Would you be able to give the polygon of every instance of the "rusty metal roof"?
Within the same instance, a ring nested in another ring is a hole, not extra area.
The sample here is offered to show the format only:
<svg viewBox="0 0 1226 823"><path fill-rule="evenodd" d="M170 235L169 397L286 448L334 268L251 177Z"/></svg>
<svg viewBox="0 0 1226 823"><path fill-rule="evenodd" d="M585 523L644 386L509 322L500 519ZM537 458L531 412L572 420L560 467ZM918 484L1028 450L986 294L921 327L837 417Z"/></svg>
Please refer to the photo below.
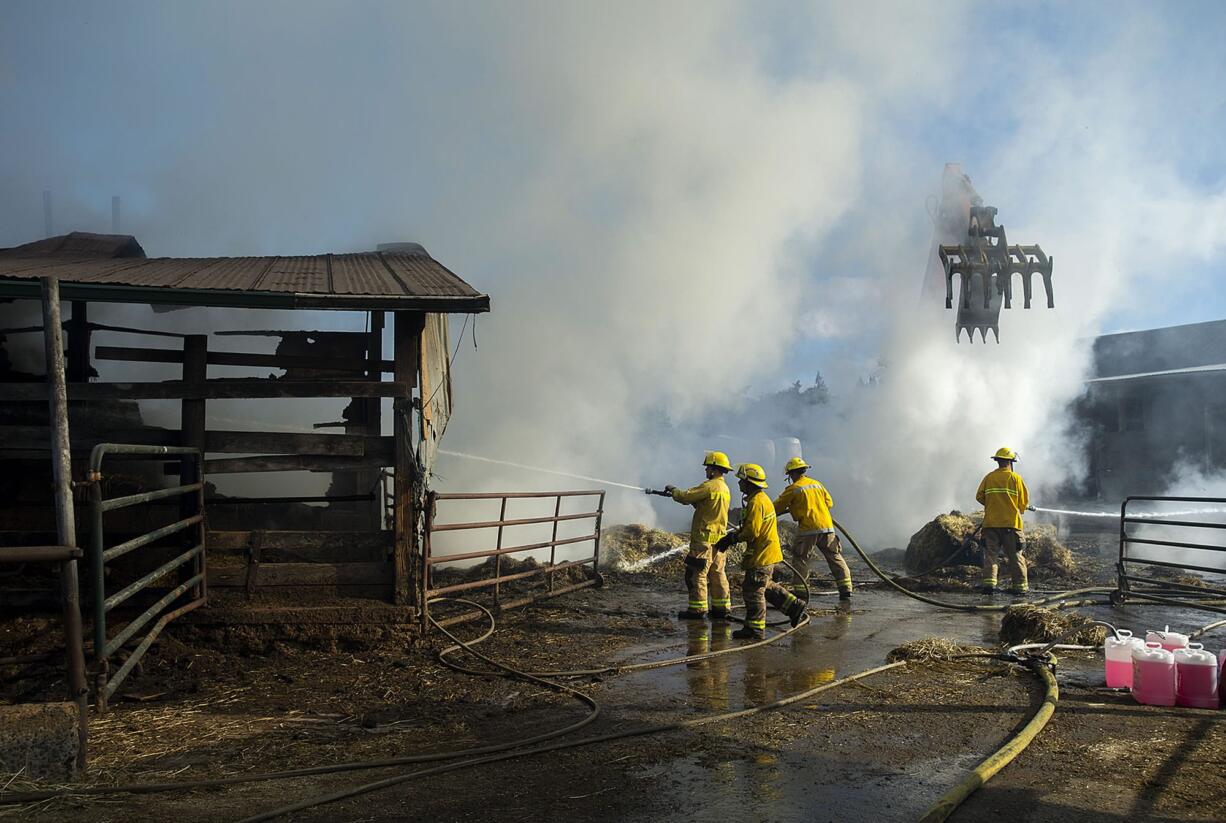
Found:
<svg viewBox="0 0 1226 823"><path fill-rule="evenodd" d="M343 310L396 309L454 313L488 312L490 300L428 254L389 251L301 256L193 258L147 258L136 239L129 236L74 233L0 251L0 297L38 297L40 277L57 276L64 299L202 306Z"/></svg>

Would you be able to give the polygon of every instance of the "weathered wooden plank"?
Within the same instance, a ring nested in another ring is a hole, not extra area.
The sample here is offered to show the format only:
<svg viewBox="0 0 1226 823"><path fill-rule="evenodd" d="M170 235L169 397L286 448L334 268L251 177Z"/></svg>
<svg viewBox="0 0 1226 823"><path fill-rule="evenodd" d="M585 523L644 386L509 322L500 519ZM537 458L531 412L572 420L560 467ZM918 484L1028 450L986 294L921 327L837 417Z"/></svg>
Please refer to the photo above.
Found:
<svg viewBox="0 0 1226 823"><path fill-rule="evenodd" d="M372 562L388 563L389 559L388 548L366 547L301 547L269 548L260 543L259 548L260 565L270 563L339 563ZM222 549L209 546L210 560L224 566L228 559L246 562L256 545L253 541L251 548L235 549Z"/></svg>
<svg viewBox="0 0 1226 823"><path fill-rule="evenodd" d="M374 455L352 457L319 455L273 455L273 456L239 458L223 458L204 461L204 473L208 475L217 474L292 471L322 471L326 472L353 471L386 465L391 462L390 458Z"/></svg>
<svg viewBox="0 0 1226 823"><path fill-rule="evenodd" d="M392 451L392 438L360 435L263 432L216 431L207 433L207 451L220 453L325 455L338 456L372 456L390 458Z"/></svg>
<svg viewBox="0 0 1226 823"><path fill-rule="evenodd" d="M405 397L408 390L403 383L359 380L339 380L291 381L267 378L222 378L209 380L197 387L180 381L120 383L81 383L69 385L69 400L146 399L252 399L342 397ZM4 401L31 402L46 400L46 387L42 382L6 384L4 391Z"/></svg>
<svg viewBox="0 0 1226 823"><path fill-rule="evenodd" d="M388 373L393 371L392 361L379 359L355 361L342 358L209 351L207 364L213 365L278 368L282 369L298 367L347 371L358 373L375 368ZM94 349L97 360L161 363L182 363L182 351L170 349L111 346L99 346Z"/></svg>
<svg viewBox="0 0 1226 823"><path fill-rule="evenodd" d="M206 403L204 399L184 398L181 402L181 437L183 445L199 450L201 460L181 460L180 465L180 486L201 483L203 478L202 460L205 452L207 423L206 412ZM184 338L182 375L183 383L198 388L207 382L207 335L192 334ZM185 495L181 501L181 518L204 514L203 491L195 495ZM180 569L179 580L181 584L206 571L206 556L202 552L193 566ZM193 599L207 598L207 578L203 584L194 587ZM190 541L196 539L203 543L205 536L205 525L199 525L198 530L199 534L186 537L185 544L190 547Z"/></svg>
<svg viewBox="0 0 1226 823"><path fill-rule="evenodd" d="M389 531L317 531L261 530L262 535L261 546L263 551L286 549L320 549L339 550L352 549L388 551L393 541L393 533ZM243 549L249 544L253 530L212 531L208 531L208 549L230 550Z"/></svg>
<svg viewBox="0 0 1226 823"><path fill-rule="evenodd" d="M358 562L354 563L260 563L257 592L269 588L287 586L328 586L332 587L386 585L390 590L392 581L392 564L385 562ZM214 565L208 570L208 586L245 588L247 583L247 569L245 565Z"/></svg>
<svg viewBox="0 0 1226 823"><path fill-rule="evenodd" d="M391 465L392 438L360 435L269 432L253 432L223 430L205 432L206 452L248 454L259 453L278 454L382 457ZM181 436L179 431L151 427L134 429L94 429L82 426L70 431L73 449L88 449L100 442L117 442L147 445L181 445ZM0 449L15 448L21 449L46 448L51 440L48 426L0 425Z"/></svg>

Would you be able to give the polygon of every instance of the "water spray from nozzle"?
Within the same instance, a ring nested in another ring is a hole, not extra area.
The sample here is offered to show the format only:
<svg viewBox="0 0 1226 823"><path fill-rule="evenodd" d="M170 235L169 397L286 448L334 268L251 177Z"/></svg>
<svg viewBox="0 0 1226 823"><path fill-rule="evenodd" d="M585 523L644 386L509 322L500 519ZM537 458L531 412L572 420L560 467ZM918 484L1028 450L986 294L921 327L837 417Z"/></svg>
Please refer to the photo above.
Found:
<svg viewBox="0 0 1226 823"><path fill-rule="evenodd" d="M454 457L493 464L518 468L530 471L592 482L596 484L652 493L643 487L610 480L535 466L509 461L494 459L466 453L440 449L439 453Z"/></svg>

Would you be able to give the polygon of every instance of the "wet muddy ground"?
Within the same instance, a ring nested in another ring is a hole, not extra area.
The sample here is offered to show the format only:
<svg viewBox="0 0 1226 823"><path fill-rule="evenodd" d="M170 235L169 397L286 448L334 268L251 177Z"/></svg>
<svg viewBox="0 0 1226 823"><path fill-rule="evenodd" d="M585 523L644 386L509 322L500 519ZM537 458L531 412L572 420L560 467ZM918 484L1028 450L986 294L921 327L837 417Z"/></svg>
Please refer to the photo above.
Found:
<svg viewBox="0 0 1226 823"><path fill-rule="evenodd" d="M994 662L915 663L817 694L788 708L706 726L537 755L430 776L297 814L299 820L678 820L912 820L1023 724L1039 704L1042 690L1032 675ZM576 721L586 712L576 701L522 682L469 676L446 669L434 657L440 641L416 642L406 629L349 627L270 635L248 628L214 629L173 625L108 715L92 726L93 765L85 783L180 780L454 749L523 737ZM957 811L953 820L1226 820L1226 711L1148 708L1102 688L1101 657L1069 655L1060 659L1061 699L1054 718L1035 743ZM812 624L771 646L682 666L574 681L601 703L602 713L579 737L758 706L883 663L889 651L907 641L934 635L985 648L997 646L999 616L942 611L887 591L861 591L848 610L831 597L815 597ZM672 616L685 597L676 582L648 575L620 575L602 590L588 590L500 618L499 631L481 647L487 654L525 668L569 668L670 657L732 646L730 623L683 623ZM21 820L229 820L424 766L403 766L187 793L77 799L0 810ZM1140 608L1087 609L1134 631L1166 624L1187 629L1210 621L1209 615ZM481 629L475 624L454 629L471 638ZM9 679L2 690L30 688ZM18 777L10 789L34 788Z"/></svg>

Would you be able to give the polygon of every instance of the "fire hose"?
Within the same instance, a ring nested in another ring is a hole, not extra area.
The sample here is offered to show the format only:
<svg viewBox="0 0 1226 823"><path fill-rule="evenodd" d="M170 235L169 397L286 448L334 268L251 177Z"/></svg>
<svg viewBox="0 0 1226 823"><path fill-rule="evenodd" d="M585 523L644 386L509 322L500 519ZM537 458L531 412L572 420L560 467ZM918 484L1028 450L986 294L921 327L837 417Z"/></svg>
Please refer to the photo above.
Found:
<svg viewBox="0 0 1226 823"><path fill-rule="evenodd" d="M571 695L591 708L585 718L553 731L500 744L443 752L192 781L71 788L38 792L0 794L0 804L30 803L61 797L130 793L137 794L210 788L253 782L384 768L421 763L470 758L396 776L304 801L246 819L246 823L267 819L352 797L419 778L478 765L634 737L688 729L785 707L832 688L905 665L903 661L869 669L757 707L668 724L651 726L527 748L588 726L601 711L595 699L574 688L545 679L538 673L520 671L472 648L494 633L494 616L484 607L471 601L455 601L478 607L490 620L490 629L473 641L462 641L431 617L431 623L454 643L439 655L448 666L477 675L517 677ZM963 800L1007 764L1034 739L1052 715L1059 691L1054 677L1041 657L1007 660L1023 663L1043 680L1047 690L1042 706L1021 730L938 801L922 819L930 823L944 820ZM561 676L614 673L681 664L757 647L791 633L792 629L762 641L725 650L642 664L550 674ZM970 606L943 602L919 595L897 584L872 562L844 527L834 523L875 573L903 594L940 607L969 611L1002 611L1006 606ZM467 669L445 659L445 655L462 648L500 671L494 672ZM1077 594L1110 591L1102 588L1086 588L1034 602L1038 604L1056 601L1074 605L1062 599ZM1201 633L1222 624L1223 620L1200 629ZM999 655L986 654L974 656L1006 659Z"/></svg>

